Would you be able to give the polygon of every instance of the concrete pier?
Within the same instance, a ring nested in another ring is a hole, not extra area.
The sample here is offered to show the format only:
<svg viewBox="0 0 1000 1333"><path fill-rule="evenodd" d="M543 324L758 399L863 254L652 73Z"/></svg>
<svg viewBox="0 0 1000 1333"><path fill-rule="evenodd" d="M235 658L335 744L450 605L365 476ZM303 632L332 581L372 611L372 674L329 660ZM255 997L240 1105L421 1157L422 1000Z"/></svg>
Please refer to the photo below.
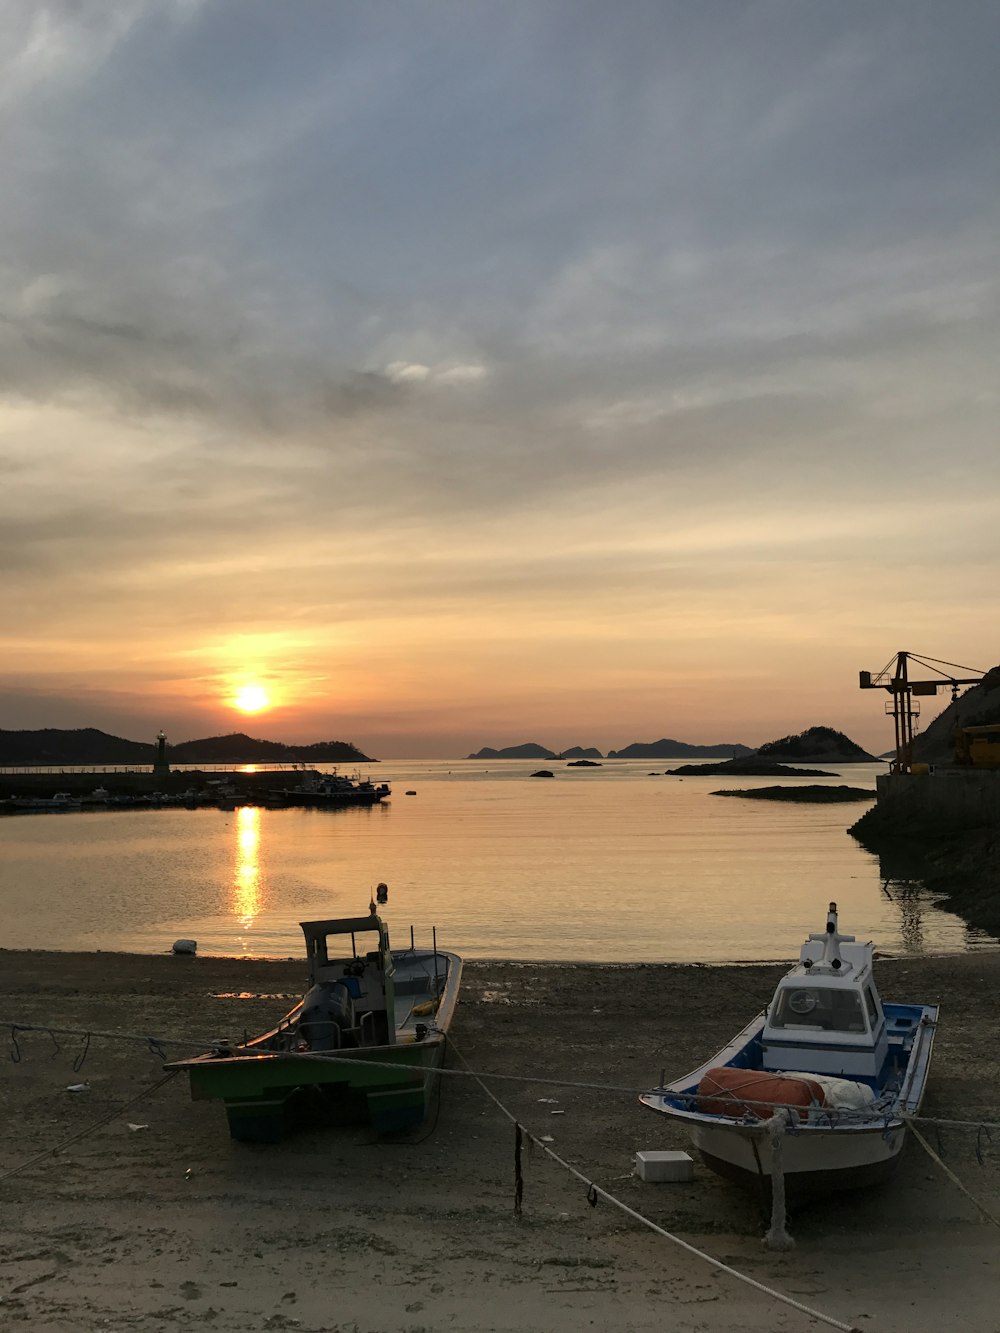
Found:
<svg viewBox="0 0 1000 1333"><path fill-rule="evenodd" d="M938 766L928 773L879 775L876 781L877 804L861 822L901 832L918 831L924 835L936 830L954 831L988 827L1000 827L1000 770L980 770L968 768Z"/></svg>

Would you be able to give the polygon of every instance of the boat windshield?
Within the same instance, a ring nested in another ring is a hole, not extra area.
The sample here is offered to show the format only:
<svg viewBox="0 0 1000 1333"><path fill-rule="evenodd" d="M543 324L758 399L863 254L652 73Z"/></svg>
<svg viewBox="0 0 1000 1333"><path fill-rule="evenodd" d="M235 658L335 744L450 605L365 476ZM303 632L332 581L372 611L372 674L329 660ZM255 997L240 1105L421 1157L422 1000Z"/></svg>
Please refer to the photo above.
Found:
<svg viewBox="0 0 1000 1333"><path fill-rule="evenodd" d="M800 1028L804 1027L836 1031L862 1033L867 1031L861 997L856 990L817 986L793 986L779 989L768 1022L772 1028Z"/></svg>

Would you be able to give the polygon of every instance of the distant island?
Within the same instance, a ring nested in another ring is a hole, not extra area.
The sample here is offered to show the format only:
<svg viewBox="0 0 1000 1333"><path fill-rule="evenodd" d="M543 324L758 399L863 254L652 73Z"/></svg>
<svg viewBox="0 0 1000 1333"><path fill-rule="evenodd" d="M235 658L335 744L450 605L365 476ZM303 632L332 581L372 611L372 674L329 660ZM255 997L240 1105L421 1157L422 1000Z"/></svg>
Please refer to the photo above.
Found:
<svg viewBox="0 0 1000 1333"><path fill-rule="evenodd" d="M813 727L802 733L765 744L755 752L719 764L686 765L666 771L668 775L689 776L718 776L732 774L752 776L834 776L817 769L790 767L789 761L830 764L877 762L876 758L859 747L844 734L825 727Z"/></svg>
<svg viewBox="0 0 1000 1333"><path fill-rule="evenodd" d="M490 747L484 747L476 753L468 755L467 759L532 759L562 760L603 759L602 751L594 747L583 747L575 746L558 753L536 743L525 744L497 749Z"/></svg>
<svg viewBox="0 0 1000 1333"><path fill-rule="evenodd" d="M738 763L752 756L765 764L806 763L835 764L877 762L877 757L870 754L842 733L826 726L814 726L800 733L771 741L757 748L734 742L700 745L669 738L648 742L634 742L621 749L607 751L607 759L715 759ZM604 757L599 749L575 746L558 753L537 743L527 743L501 748L484 747L466 758L471 759L600 759ZM764 768L759 772L765 774L777 770ZM707 775L711 770L706 767L698 770Z"/></svg>
<svg viewBox="0 0 1000 1333"><path fill-rule="evenodd" d="M759 758L785 762L825 763L836 764L877 762L877 757L869 753L848 738L844 733L825 726L814 726L805 731L770 742L760 747L756 753Z"/></svg>
<svg viewBox="0 0 1000 1333"><path fill-rule="evenodd" d="M60 766L135 764L152 765L156 756L156 743L132 741L91 728L70 730L48 729L32 731L0 730L0 766ZM292 745L252 738L242 733L187 741L167 746L167 759L171 764L316 763L377 763L349 742L330 741L304 745Z"/></svg>
<svg viewBox="0 0 1000 1333"><path fill-rule="evenodd" d="M752 748L738 743L722 743L710 745L696 745L665 738L651 743L633 743L618 751L608 751L608 758L632 759L677 758L726 758L731 759L755 753Z"/></svg>
<svg viewBox="0 0 1000 1333"><path fill-rule="evenodd" d="M793 767L769 760L759 760L755 754L734 760L719 763L689 764L666 770L664 775L673 776L693 776L700 777L734 775L753 776L835 776L818 769Z"/></svg>
<svg viewBox="0 0 1000 1333"><path fill-rule="evenodd" d="M507 747L498 750L490 747L484 747L476 753L468 755L467 759L545 759L552 760L559 757L555 752L538 744L527 743L522 745Z"/></svg>
<svg viewBox="0 0 1000 1333"><path fill-rule="evenodd" d="M865 800L870 802L875 800L877 794L875 790L858 788L845 785L828 786L814 785L805 785L800 787L786 787L776 786L753 789L726 789L715 791L709 794L716 796L739 797L748 799L810 803L834 803Z"/></svg>
<svg viewBox="0 0 1000 1333"><path fill-rule="evenodd" d="M606 757L610 759L650 758L721 757L730 758L755 753L751 748L740 744L694 745L674 740L665 739L649 743L634 743L619 751L610 750ZM597 747L569 747L557 753L535 742L498 749L486 746L466 758L473 759L526 759L573 760L588 759L599 760L605 757Z"/></svg>

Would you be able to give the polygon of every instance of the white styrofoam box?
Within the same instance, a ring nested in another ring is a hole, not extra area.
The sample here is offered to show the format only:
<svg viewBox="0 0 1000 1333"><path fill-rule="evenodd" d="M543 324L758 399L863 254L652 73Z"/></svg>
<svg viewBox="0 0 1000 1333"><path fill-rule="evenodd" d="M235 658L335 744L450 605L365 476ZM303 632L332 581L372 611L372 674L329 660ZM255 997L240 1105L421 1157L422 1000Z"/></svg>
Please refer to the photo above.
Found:
<svg viewBox="0 0 1000 1333"><path fill-rule="evenodd" d="M636 1172L642 1180L653 1183L672 1182L685 1182L693 1180L693 1160L688 1153L681 1151L638 1151L636 1155Z"/></svg>

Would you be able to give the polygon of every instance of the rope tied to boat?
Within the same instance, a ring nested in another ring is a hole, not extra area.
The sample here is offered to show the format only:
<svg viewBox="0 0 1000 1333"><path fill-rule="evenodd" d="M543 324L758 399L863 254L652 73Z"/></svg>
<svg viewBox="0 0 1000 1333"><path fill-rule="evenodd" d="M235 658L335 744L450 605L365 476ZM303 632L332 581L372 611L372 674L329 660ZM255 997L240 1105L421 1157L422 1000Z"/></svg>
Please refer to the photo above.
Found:
<svg viewBox="0 0 1000 1333"><path fill-rule="evenodd" d="M120 1116L138 1102L151 1095L175 1079L180 1071L170 1071L151 1085L143 1088L138 1094L113 1109L97 1120L53 1147L46 1149L16 1166L0 1173L0 1182L5 1181L44 1160L56 1156L73 1144L87 1137Z"/></svg>
<svg viewBox="0 0 1000 1333"><path fill-rule="evenodd" d="M795 1242L787 1230L785 1183L783 1165L783 1145L785 1133L791 1126L787 1110L779 1109L771 1118L763 1122L762 1128L767 1134L770 1142L771 1160L771 1219L770 1226L762 1241L767 1249L778 1251L787 1251L795 1248Z"/></svg>
<svg viewBox="0 0 1000 1333"><path fill-rule="evenodd" d="M920 1131L914 1122L915 1117L903 1116L904 1120L918 1141L931 1158L989 1222L1000 1229L1000 1220L981 1203L946 1164ZM979 1142L977 1138L977 1156L979 1152ZM986 1127L980 1125L980 1130Z"/></svg>
<svg viewBox="0 0 1000 1333"><path fill-rule="evenodd" d="M515 1115L502 1103L470 1066L451 1038L451 1047L465 1067L465 1071L478 1082L481 1089L507 1119L514 1123L528 1139L529 1146L536 1146L555 1162L587 1186L587 1200L594 1207L602 1199L622 1211L633 1219L699 1259L767 1296L844 1333L863 1333L859 1326L838 1320L764 1284L715 1258L658 1225L591 1180L552 1149L550 1145L520 1126Z"/></svg>

